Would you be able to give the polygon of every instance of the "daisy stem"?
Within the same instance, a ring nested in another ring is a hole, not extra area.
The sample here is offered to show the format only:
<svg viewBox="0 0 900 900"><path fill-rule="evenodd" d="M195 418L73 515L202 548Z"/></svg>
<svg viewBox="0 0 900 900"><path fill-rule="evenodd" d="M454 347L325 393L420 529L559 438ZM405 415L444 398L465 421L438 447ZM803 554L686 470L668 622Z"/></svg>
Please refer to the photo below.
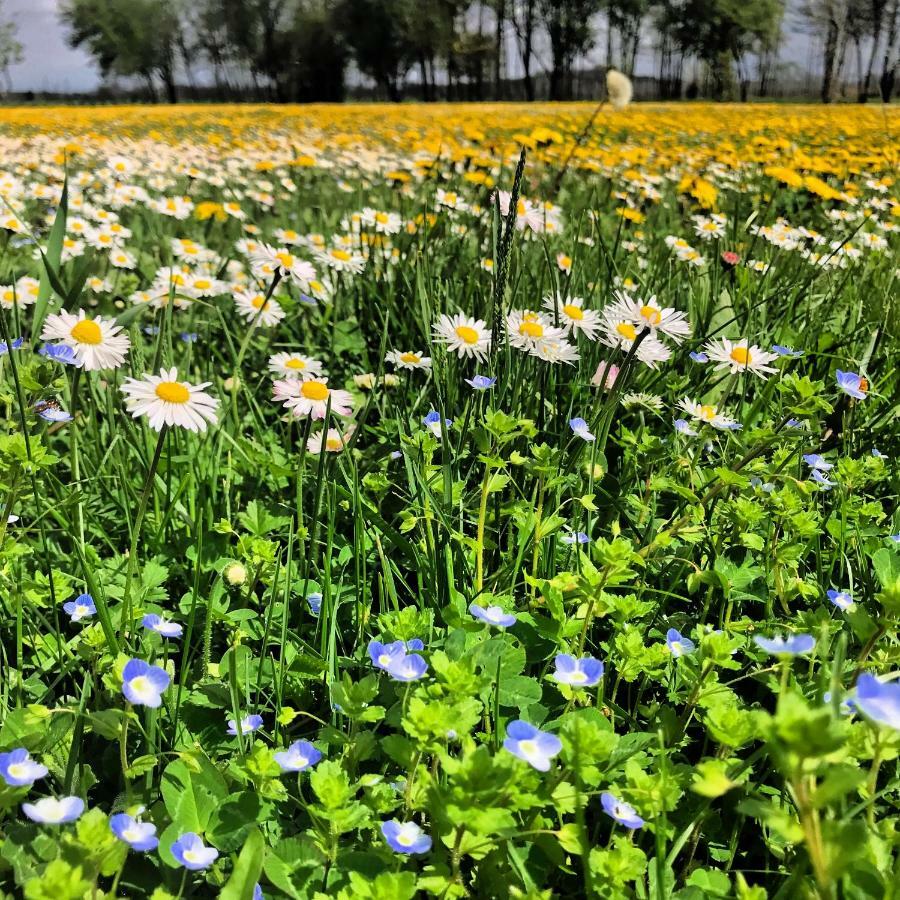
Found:
<svg viewBox="0 0 900 900"><path fill-rule="evenodd" d="M141 495L132 533L127 566L123 602L123 616L120 625L120 632L125 639L129 635L132 617L131 600L132 584L137 563L137 550L142 525L151 491L155 480L156 472L169 426L163 425L160 430L155 449Z"/></svg>
<svg viewBox="0 0 900 900"><path fill-rule="evenodd" d="M476 594L480 594L483 587L483 565L485 525L489 493L490 473L490 468L486 464L482 481L477 530L476 565Z"/></svg>

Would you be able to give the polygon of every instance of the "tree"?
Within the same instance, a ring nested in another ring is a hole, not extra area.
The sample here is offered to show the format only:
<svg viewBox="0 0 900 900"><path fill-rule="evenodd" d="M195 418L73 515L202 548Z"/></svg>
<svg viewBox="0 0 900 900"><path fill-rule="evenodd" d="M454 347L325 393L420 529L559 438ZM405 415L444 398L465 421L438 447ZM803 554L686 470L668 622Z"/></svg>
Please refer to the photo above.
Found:
<svg viewBox="0 0 900 900"><path fill-rule="evenodd" d="M152 99L157 99L155 77L162 81L169 102L177 102L175 71L180 9L174 0L66 0L61 9L62 20L69 30L68 40L72 47L84 46L95 58L104 77L113 74L143 78Z"/></svg>
<svg viewBox="0 0 900 900"><path fill-rule="evenodd" d="M4 1L0 0L0 74L2 74L7 93L12 87L9 71L10 66L22 62L24 58L24 52L22 44L17 40L17 24L11 19L6 19L4 13Z"/></svg>
<svg viewBox="0 0 900 900"><path fill-rule="evenodd" d="M534 84L531 72L533 57L534 31L536 22L536 0L519 0L514 3L511 19L513 23L523 67L523 79L527 101L535 100Z"/></svg>
<svg viewBox="0 0 900 900"><path fill-rule="evenodd" d="M577 57L586 53L594 46L595 38L590 19L600 10L602 0L539 0L538 9L541 21L549 36L551 48L552 66L550 74L550 100L570 99L572 95L572 68Z"/></svg>

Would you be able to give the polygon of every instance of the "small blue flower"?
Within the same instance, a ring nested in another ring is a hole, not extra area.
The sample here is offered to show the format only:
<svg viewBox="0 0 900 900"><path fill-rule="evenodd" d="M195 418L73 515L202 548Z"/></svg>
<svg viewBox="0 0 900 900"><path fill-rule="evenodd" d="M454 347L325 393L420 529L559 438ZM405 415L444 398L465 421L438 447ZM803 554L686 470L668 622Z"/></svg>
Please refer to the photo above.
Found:
<svg viewBox="0 0 900 900"><path fill-rule="evenodd" d="M78 622L82 619L94 615L96 612L95 602L90 594L85 593L78 596L74 601L70 601L63 604L63 609L70 617L70 622Z"/></svg>
<svg viewBox="0 0 900 900"><path fill-rule="evenodd" d="M306 294L300 291L299 295L300 301L306 305L314 306L318 305L318 301L313 297Z"/></svg>
<svg viewBox="0 0 900 900"><path fill-rule="evenodd" d="M317 617L320 613L323 596L320 592L313 592L307 596L306 601L309 609L312 615Z"/></svg>
<svg viewBox="0 0 900 900"><path fill-rule="evenodd" d="M703 364L708 362L709 358L707 354L703 352L692 351L689 355L692 360L697 363Z"/></svg>
<svg viewBox="0 0 900 900"><path fill-rule="evenodd" d="M645 822L636 812L633 806L620 800L608 792L602 792L601 797L601 804L606 814L619 823L632 830L641 828Z"/></svg>
<svg viewBox="0 0 900 900"><path fill-rule="evenodd" d="M795 418L789 418L785 424L787 428L798 429L803 427L803 422Z"/></svg>
<svg viewBox="0 0 900 900"><path fill-rule="evenodd" d="M496 384L497 378L480 375L476 375L471 379L465 379L465 382L471 386L474 390L489 390Z"/></svg>
<svg viewBox="0 0 900 900"><path fill-rule="evenodd" d="M170 684L170 677L163 668L151 665L139 659L131 659L125 664L122 674L123 683L122 692L128 702L135 705L141 705L156 708L162 704L162 694Z"/></svg>
<svg viewBox="0 0 900 900"><path fill-rule="evenodd" d="M286 750L274 753L274 759L284 772L301 772L313 766L321 760L322 754L313 744L305 740L299 740L290 745Z"/></svg>
<svg viewBox="0 0 900 900"><path fill-rule="evenodd" d="M818 483L823 490L827 491L832 489L837 483L831 480L818 469L813 469L811 474L812 480Z"/></svg>
<svg viewBox="0 0 900 900"><path fill-rule="evenodd" d="M507 724L506 737L503 744L505 749L538 770L544 772L549 771L552 758L559 754L562 748L562 743L557 736L548 732L544 732L532 725L522 720L515 720Z"/></svg>
<svg viewBox="0 0 900 900"><path fill-rule="evenodd" d="M402 641L396 641L386 644L373 640L369 642L367 649L368 654L374 666L382 670L387 671L392 662L406 655L406 647Z"/></svg>
<svg viewBox="0 0 900 900"><path fill-rule="evenodd" d="M587 422L582 418L577 417L570 420L569 424L575 436L582 438L585 442L593 442L595 439L595 435L590 432Z"/></svg>
<svg viewBox="0 0 900 900"><path fill-rule="evenodd" d="M574 687L592 687L598 684L604 673L604 663L590 655L578 658L568 654L558 654L555 658L556 669L553 676L557 682Z"/></svg>
<svg viewBox="0 0 900 900"><path fill-rule="evenodd" d="M419 651L424 650L424 642L420 639L414 638L405 642L405 649L410 652Z"/></svg>
<svg viewBox="0 0 900 900"><path fill-rule="evenodd" d="M142 625L145 629L153 631L167 638L180 638L183 633L183 629L181 625L166 619L157 614L145 614L142 619Z"/></svg>
<svg viewBox="0 0 900 900"><path fill-rule="evenodd" d="M504 628L512 626L517 621L517 617L513 614L504 612L501 607L494 605L489 606L485 608L473 602L469 607L469 612L477 619L486 623L486 624Z"/></svg>
<svg viewBox="0 0 900 900"><path fill-rule="evenodd" d="M570 530L561 535L561 541L566 544L585 544L590 542L590 538L588 534L584 532Z"/></svg>
<svg viewBox="0 0 900 900"><path fill-rule="evenodd" d="M848 395L856 399L861 400L866 398L869 387L868 381L864 377L857 373L849 372L845 372L838 369L836 372L836 382L838 388Z"/></svg>
<svg viewBox="0 0 900 900"><path fill-rule="evenodd" d="M150 336L154 336L159 334L160 330L159 326L151 325L145 325L142 330L146 335Z"/></svg>
<svg viewBox="0 0 900 900"><path fill-rule="evenodd" d="M257 882L254 887L252 898L252 900L266 900L260 884Z"/></svg>
<svg viewBox="0 0 900 900"><path fill-rule="evenodd" d="M671 628L666 632L666 644L669 651L673 657L677 658L693 652L696 648L696 644L690 639L684 636L677 629Z"/></svg>
<svg viewBox="0 0 900 900"><path fill-rule="evenodd" d="M179 335L180 340L185 343L189 344L197 341L198 337L198 334L194 332L181 332Z"/></svg>
<svg viewBox="0 0 900 900"><path fill-rule="evenodd" d="M9 787L31 786L35 780L45 777L48 773L48 768L32 759L27 749L23 748L18 748L5 753L0 753L0 776Z"/></svg>
<svg viewBox="0 0 900 900"><path fill-rule="evenodd" d="M261 715L255 714L251 714L242 718L240 722L240 734L242 735L254 732L263 726L263 719ZM227 723L227 734L235 737L238 733L238 726L236 720L230 718Z"/></svg>
<svg viewBox="0 0 900 900"><path fill-rule="evenodd" d="M53 422L62 422L71 421L73 417L70 413L61 408L58 402L54 400L48 400L46 401L38 401L33 407L37 415L46 421Z"/></svg>
<svg viewBox="0 0 900 900"><path fill-rule="evenodd" d="M76 354L73 348L67 345L63 344L54 345L50 344L44 344L38 351L39 355L44 356L51 360L59 363L78 366L79 365Z"/></svg>
<svg viewBox="0 0 900 900"><path fill-rule="evenodd" d="M426 853L431 849L432 843L431 837L424 833L420 826L413 822L402 823L397 820L389 820L381 824L382 834L391 848L396 852L406 854L419 854Z"/></svg>
<svg viewBox="0 0 900 900"><path fill-rule="evenodd" d="M812 469L824 472L830 471L833 467L833 464L827 461L820 454L804 454L803 459Z"/></svg>
<svg viewBox="0 0 900 900"><path fill-rule="evenodd" d="M860 676L856 686L855 705L866 717L878 723L886 725L900 732L900 683L892 682L881 682L873 675L867 673Z"/></svg>
<svg viewBox="0 0 900 900"><path fill-rule="evenodd" d="M212 847L206 847L198 834L189 832L182 835L171 845L170 850L176 861L188 870L195 871L206 869L217 859L219 851Z"/></svg>
<svg viewBox="0 0 900 900"><path fill-rule="evenodd" d="M772 349L778 356L794 358L798 358L804 355L803 351L799 351L787 346L779 345L773 345Z"/></svg>
<svg viewBox="0 0 900 900"><path fill-rule="evenodd" d="M394 680L404 682L412 682L421 679L427 672L427 664L422 656L418 654L405 654L394 658L386 670L388 675Z"/></svg>
<svg viewBox="0 0 900 900"><path fill-rule="evenodd" d="M878 459L885 460L889 458L889 457L881 452L876 448L872 448L871 453L873 457Z"/></svg>
<svg viewBox="0 0 900 900"><path fill-rule="evenodd" d="M855 603L850 592L831 589L827 591L827 597L835 606L844 611L850 608Z"/></svg>
<svg viewBox="0 0 900 900"><path fill-rule="evenodd" d="M808 634L800 634L798 635L791 635L785 638L779 635L770 638L762 636L754 636L754 643L763 650L773 655L786 656L801 655L811 652L815 645L815 640L813 636Z"/></svg>
<svg viewBox="0 0 900 900"><path fill-rule="evenodd" d="M22 809L27 818L34 822L41 824L63 824L77 820L82 814L84 810L84 802L80 797L72 796L64 796L59 798L51 797L45 797L38 800L34 803L22 803Z"/></svg>
<svg viewBox="0 0 900 900"><path fill-rule="evenodd" d="M889 535L887 539L895 543L900 543L900 533L897 534Z"/></svg>
<svg viewBox="0 0 900 900"><path fill-rule="evenodd" d="M771 493L775 488L775 484L768 482L763 482L762 479L757 476L752 476L750 479L750 485L755 488L758 488L767 493Z"/></svg>
<svg viewBox="0 0 900 900"><path fill-rule="evenodd" d="M677 432L689 436L696 436L697 432L690 425L685 419L676 419L674 422L674 427Z"/></svg>
<svg viewBox="0 0 900 900"><path fill-rule="evenodd" d="M440 438L442 433L441 424L441 417L439 411L431 410L422 421L422 424L432 432L436 437ZM444 424L447 429L451 428L453 423L451 419L444 419Z"/></svg>
<svg viewBox="0 0 900 900"><path fill-rule="evenodd" d="M141 821L139 814L134 817L125 813L121 813L112 816L109 821L110 827L114 835L120 840L128 844L131 849L140 852L148 852L156 849L159 842L156 833L156 826L149 822Z"/></svg>
<svg viewBox="0 0 900 900"><path fill-rule="evenodd" d="M18 350L23 346L24 338L19 337L12 340L10 349L6 342L0 342L0 356L7 354L12 350Z"/></svg>

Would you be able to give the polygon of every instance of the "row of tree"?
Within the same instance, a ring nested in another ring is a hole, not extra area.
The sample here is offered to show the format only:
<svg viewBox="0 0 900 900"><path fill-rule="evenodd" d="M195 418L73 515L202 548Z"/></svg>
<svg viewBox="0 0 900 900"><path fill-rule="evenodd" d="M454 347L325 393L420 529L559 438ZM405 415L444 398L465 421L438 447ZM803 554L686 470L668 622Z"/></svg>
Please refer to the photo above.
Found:
<svg viewBox="0 0 900 900"><path fill-rule="evenodd" d="M151 96L177 101L180 84L227 99L252 96L280 101L341 100L351 67L372 81L380 95L395 101L412 89L422 100L509 98L515 82L528 100L543 94L554 100L572 98L578 71L593 50L595 61L634 74L640 53L653 52L657 94L676 98L686 93L686 71L700 71L709 94L714 98L747 97L751 87L764 96L771 90L786 25L808 29L821 46L821 99L830 101L843 75L855 62L859 99L866 100L877 79L884 100L890 97L898 64L899 0L806 0L795 22L786 22L784 0L415 0L64 0L60 10L71 44L88 49L104 75L140 78Z"/></svg>

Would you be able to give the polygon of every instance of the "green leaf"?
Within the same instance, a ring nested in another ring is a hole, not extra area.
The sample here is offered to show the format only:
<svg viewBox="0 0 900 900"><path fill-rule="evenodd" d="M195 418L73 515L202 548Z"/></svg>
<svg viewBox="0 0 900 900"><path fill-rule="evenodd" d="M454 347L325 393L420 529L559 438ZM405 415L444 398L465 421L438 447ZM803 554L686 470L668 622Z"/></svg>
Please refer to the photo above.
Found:
<svg viewBox="0 0 900 900"><path fill-rule="evenodd" d="M252 827L249 832L236 862L231 876L219 894L220 900L252 900L255 885L258 881L263 868L265 856L265 844L262 834L258 828Z"/></svg>

